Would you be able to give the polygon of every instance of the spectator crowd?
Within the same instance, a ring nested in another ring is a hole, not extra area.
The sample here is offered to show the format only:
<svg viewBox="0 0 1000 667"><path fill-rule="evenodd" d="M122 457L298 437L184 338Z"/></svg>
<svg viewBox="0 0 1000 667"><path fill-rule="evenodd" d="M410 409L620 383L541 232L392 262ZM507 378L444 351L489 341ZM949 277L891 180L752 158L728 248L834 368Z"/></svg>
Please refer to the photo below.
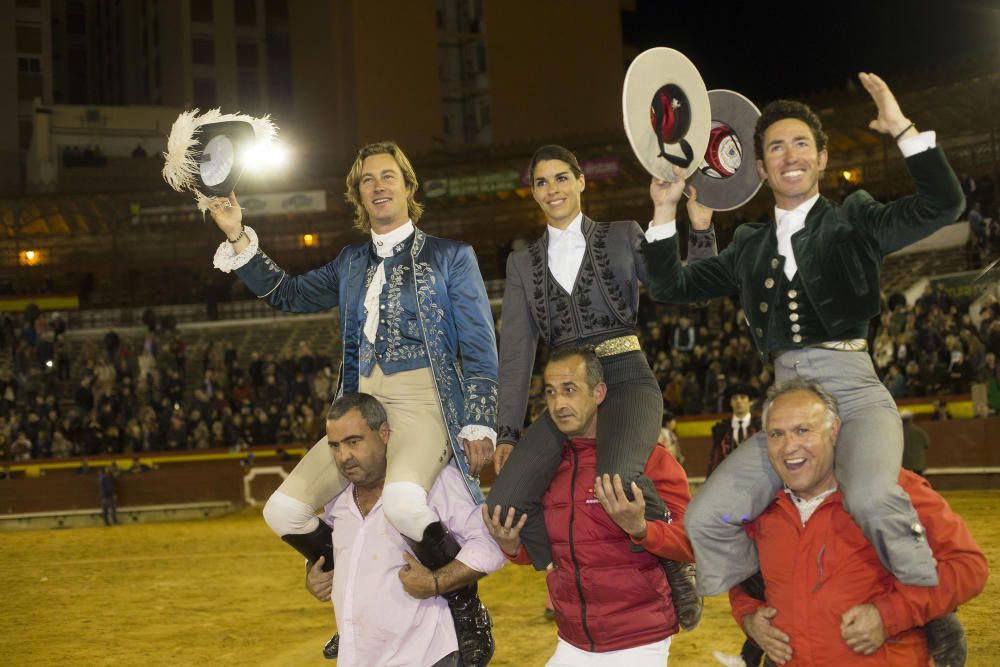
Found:
<svg viewBox="0 0 1000 667"><path fill-rule="evenodd" d="M324 433L324 414L337 385L329 358L314 355L305 343L299 343L294 353L278 356L252 351L244 361L232 344L209 342L198 348L198 360L190 360L185 340L176 330L150 331L141 343L129 344L111 330L100 340L86 342L72 360L64 359L65 373L54 360L67 349L57 325L41 316L17 326L9 315L2 320L3 343L13 360L11 366L0 371L0 460L13 461L98 455L226 448L235 452L252 445L312 444ZM51 340L51 350L39 344L43 339ZM71 364L75 381L69 380Z"/></svg>

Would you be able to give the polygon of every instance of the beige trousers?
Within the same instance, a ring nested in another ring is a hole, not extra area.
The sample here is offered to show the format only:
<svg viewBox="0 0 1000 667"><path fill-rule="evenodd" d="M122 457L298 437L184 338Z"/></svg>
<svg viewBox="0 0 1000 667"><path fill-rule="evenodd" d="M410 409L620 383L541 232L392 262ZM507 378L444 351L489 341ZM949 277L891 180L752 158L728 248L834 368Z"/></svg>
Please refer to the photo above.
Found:
<svg viewBox="0 0 1000 667"><path fill-rule="evenodd" d="M360 391L371 394L380 401L386 410L392 433L388 444L386 486L394 482L409 482L417 484L428 492L439 473L449 461L452 454L431 370L427 368L405 371L386 376L377 364L370 376L360 378ZM277 490L319 510L345 489L348 483L336 466L325 435L306 454Z"/></svg>

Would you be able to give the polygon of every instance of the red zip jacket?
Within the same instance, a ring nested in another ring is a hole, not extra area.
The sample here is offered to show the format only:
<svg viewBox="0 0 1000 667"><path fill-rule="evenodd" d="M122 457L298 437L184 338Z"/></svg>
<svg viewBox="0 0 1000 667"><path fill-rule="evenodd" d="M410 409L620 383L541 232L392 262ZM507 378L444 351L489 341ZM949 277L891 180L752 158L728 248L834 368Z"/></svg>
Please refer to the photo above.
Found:
<svg viewBox="0 0 1000 667"><path fill-rule="evenodd" d="M920 626L957 608L983 591L988 574L988 563L961 519L921 476L902 470L898 482L910 497L927 534L928 542L938 563L939 585L930 588L902 585L882 566L874 550L843 506L841 491L836 491L817 508L804 527L792 499L782 490L773 504L746 529L758 547L766 591L766 604L751 598L738 587L729 591L733 614L742 630L741 619L763 606L775 607L778 613L770 622L790 636L793 656L788 666L824 667L849 664L897 666L930 665L926 640ZM841 616L852 607L870 602L878 608L888 639L871 657L852 652L840 633Z"/></svg>
<svg viewBox="0 0 1000 667"><path fill-rule="evenodd" d="M552 546L555 568L548 573L547 584L554 607L559 637L584 651L601 652L631 648L663 640L679 631L665 574L655 554L680 562L692 562L695 558L683 529L683 515L690 498L687 478L682 468L662 446L655 446L645 469L671 514L671 522L647 522L647 536L636 543L607 515L594 494L596 471L595 440L578 438L564 443L561 463L542 501L545 523ZM522 545L521 552L511 561L523 564L531 563ZM633 551L633 543L640 544L645 550Z"/></svg>

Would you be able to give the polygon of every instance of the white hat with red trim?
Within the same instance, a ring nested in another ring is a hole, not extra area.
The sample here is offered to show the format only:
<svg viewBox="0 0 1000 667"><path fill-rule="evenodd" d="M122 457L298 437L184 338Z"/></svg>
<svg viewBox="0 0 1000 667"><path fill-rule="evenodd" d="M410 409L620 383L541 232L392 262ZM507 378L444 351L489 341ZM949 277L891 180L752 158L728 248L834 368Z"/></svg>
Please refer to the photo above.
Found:
<svg viewBox="0 0 1000 667"><path fill-rule="evenodd" d="M691 176L689 183L696 188L698 202L711 209L718 211L732 210L740 207L753 198L761 186L762 181L755 167L756 159L753 137L757 120L762 115L754 103L744 96L731 90L719 89L708 92L711 114L711 127L707 149L699 169Z"/></svg>

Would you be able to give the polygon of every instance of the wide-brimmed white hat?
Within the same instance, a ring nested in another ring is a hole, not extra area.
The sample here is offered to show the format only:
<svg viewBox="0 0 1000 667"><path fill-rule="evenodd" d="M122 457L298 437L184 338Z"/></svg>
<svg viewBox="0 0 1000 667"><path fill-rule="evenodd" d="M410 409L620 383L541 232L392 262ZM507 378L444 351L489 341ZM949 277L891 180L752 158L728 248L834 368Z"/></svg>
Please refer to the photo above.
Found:
<svg viewBox="0 0 1000 667"><path fill-rule="evenodd" d="M674 181L673 166L681 167L685 179L699 168L708 144L711 122L710 107L706 87L699 73L690 60L677 50L664 47L656 47L643 52L633 60L626 74L623 89L623 114L625 130L632 148L643 167L656 178L667 181Z"/></svg>

